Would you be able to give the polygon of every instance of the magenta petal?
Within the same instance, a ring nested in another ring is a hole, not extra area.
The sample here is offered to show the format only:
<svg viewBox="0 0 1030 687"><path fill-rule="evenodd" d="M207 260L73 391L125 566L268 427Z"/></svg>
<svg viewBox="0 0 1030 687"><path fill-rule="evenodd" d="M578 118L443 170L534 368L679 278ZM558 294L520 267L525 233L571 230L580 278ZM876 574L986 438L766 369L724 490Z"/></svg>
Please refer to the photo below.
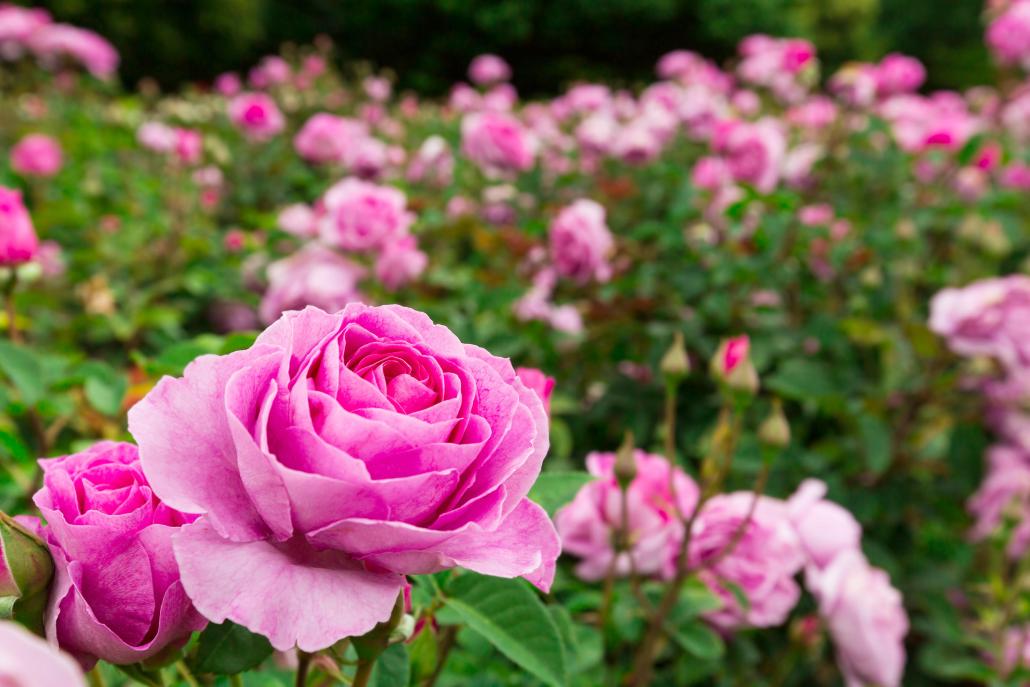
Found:
<svg viewBox="0 0 1030 687"><path fill-rule="evenodd" d="M231 620L267 637L275 648L284 651L296 647L309 652L321 650L346 637L362 635L389 617L397 597L405 583L404 576L367 571L361 563L342 553L331 551L317 551L299 539L279 545L265 541L238 543L224 539L202 518L195 523L183 527L174 540L176 558L180 565L183 584L198 610L213 622Z"/></svg>
<svg viewBox="0 0 1030 687"><path fill-rule="evenodd" d="M144 472L155 493L169 506L187 513L207 513L219 531L236 539L246 540L265 536L267 529L253 505L241 479L224 405L224 392L230 377L239 369L249 365L270 351L268 347L257 346L225 356L201 356L187 367L182 378L164 377L153 390L129 411L129 429L139 445L140 457Z"/></svg>

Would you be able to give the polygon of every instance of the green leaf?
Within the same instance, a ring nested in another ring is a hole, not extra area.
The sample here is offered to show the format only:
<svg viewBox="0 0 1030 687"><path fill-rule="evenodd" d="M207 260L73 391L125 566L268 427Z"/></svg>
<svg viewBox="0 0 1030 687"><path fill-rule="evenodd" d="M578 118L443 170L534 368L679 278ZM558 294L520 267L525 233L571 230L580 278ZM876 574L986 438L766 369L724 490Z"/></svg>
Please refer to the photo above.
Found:
<svg viewBox="0 0 1030 687"><path fill-rule="evenodd" d="M685 651L701 660L712 660L720 658L724 652L725 648L722 638L713 630L701 621L696 620L687 624L677 626L670 623L666 623L666 629L671 638Z"/></svg>
<svg viewBox="0 0 1030 687"><path fill-rule="evenodd" d="M237 624L228 621L219 625L211 624L200 635L196 658L194 666L197 672L219 674L236 674L254 668L271 655L273 649L267 638L256 634Z"/></svg>
<svg viewBox="0 0 1030 687"><path fill-rule="evenodd" d="M150 687L165 687L163 679L159 672L148 671L142 667L139 663L128 665L117 665L117 669L135 681Z"/></svg>
<svg viewBox="0 0 1030 687"><path fill-rule="evenodd" d="M405 645L398 643L389 646L379 657L374 667L370 681L371 687L406 687L409 683L411 668L408 651Z"/></svg>
<svg viewBox="0 0 1030 687"><path fill-rule="evenodd" d="M764 381L766 387L786 398L802 401L813 399L819 400L833 395L837 392L830 369L823 364L812 360L804 359L792 359L781 363L776 372Z"/></svg>
<svg viewBox="0 0 1030 687"><path fill-rule="evenodd" d="M890 464L892 456L891 428L883 420L873 415L867 414L859 417L858 428L868 469L875 474L880 474L885 471Z"/></svg>
<svg viewBox="0 0 1030 687"><path fill-rule="evenodd" d="M92 362L84 367L85 378L84 389L86 398L95 409L108 416L116 416L120 414L124 398L128 388L128 380L116 370L105 364L97 362Z"/></svg>
<svg viewBox="0 0 1030 687"><path fill-rule="evenodd" d="M37 357L27 349L4 341L0 341L0 369L10 380L21 395L23 401L30 406L35 405L43 396L45 391L42 367Z"/></svg>
<svg viewBox="0 0 1030 687"><path fill-rule="evenodd" d="M586 472L562 471L541 473L529 494L529 498L543 507L552 516L557 509L571 501L580 488L595 478Z"/></svg>
<svg viewBox="0 0 1030 687"><path fill-rule="evenodd" d="M472 630L481 635L508 658L550 686L560 687L566 683L566 661L564 648L559 631L553 619L537 596L520 580L489 577L467 572L450 582L446 590L448 607L455 611Z"/></svg>

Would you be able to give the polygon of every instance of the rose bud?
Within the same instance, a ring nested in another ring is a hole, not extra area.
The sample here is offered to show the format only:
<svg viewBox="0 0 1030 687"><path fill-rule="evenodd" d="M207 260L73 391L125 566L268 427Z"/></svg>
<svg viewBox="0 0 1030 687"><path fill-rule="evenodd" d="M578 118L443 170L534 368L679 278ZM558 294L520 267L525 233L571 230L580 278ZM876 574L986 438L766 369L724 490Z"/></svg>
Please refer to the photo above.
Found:
<svg viewBox="0 0 1030 687"><path fill-rule="evenodd" d="M23 519L24 525L5 513L0 512L0 618L16 620L31 629L41 632L43 628L43 616L54 571L53 562L45 543L29 529L27 519Z"/></svg>
<svg viewBox="0 0 1030 687"><path fill-rule="evenodd" d="M711 363L712 373L717 379L731 389L752 394L756 393L759 387L758 375L750 358L750 341L748 335L744 335L724 340L720 345Z"/></svg>

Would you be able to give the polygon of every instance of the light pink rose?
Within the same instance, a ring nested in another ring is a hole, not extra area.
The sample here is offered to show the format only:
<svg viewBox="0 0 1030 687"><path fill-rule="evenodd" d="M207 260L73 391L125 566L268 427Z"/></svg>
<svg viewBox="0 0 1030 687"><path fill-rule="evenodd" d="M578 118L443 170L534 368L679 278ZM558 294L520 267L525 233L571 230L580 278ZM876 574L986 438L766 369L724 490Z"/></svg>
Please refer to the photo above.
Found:
<svg viewBox="0 0 1030 687"><path fill-rule="evenodd" d="M733 182L733 177L729 167L723 159L715 156L705 156L698 159L691 171L691 182L697 187L709 191L715 191Z"/></svg>
<svg viewBox="0 0 1030 687"><path fill-rule="evenodd" d="M12 687L85 687L86 683L81 671L74 661L16 623L8 621L0 621L0 685L8 685ZM0 21L2 21L3 8L0 8Z"/></svg>
<svg viewBox="0 0 1030 687"><path fill-rule="evenodd" d="M228 104L228 115L233 124L253 140L260 141L269 139L280 133L285 128L285 119L275 102L269 95L262 93L241 93L230 100Z"/></svg>
<svg viewBox="0 0 1030 687"><path fill-rule="evenodd" d="M151 121L143 123L137 130L137 141L144 147L155 152L168 153L174 149L176 141L176 134L174 128L160 122Z"/></svg>
<svg viewBox="0 0 1030 687"><path fill-rule="evenodd" d="M1020 65L1025 68L1030 68L1030 0L1016 0L991 21L986 33L986 43L997 61L1004 65Z"/></svg>
<svg viewBox="0 0 1030 687"><path fill-rule="evenodd" d="M994 357L1010 368L1025 368L1030 366L1030 278L1020 275L985 279L961 288L946 288L935 295L931 303L930 328L939 335L945 338L953 351L964 356L986 355Z"/></svg>
<svg viewBox="0 0 1030 687"><path fill-rule="evenodd" d="M494 111L487 111L466 115L461 123L462 143L462 153L489 174L499 174L526 171L533 166L537 149L537 143L535 139L516 118L508 114Z"/></svg>
<svg viewBox="0 0 1030 687"><path fill-rule="evenodd" d="M695 482L678 468L671 468L665 457L636 450L633 455L637 473L626 490L626 517L630 546L628 550L616 552L613 546L615 534L623 525L623 498L614 471L616 457L615 453L591 453L586 457L587 469L596 479L582 487L572 502L556 512L555 523L562 540L563 551L582 559L575 568L577 576L587 581L599 581L612 573L618 576L627 576L634 572L643 576L670 579L676 574L676 564L684 533L683 519L696 507L699 491ZM669 469L673 470L675 500L669 488Z"/></svg>
<svg viewBox="0 0 1030 687"><path fill-rule="evenodd" d="M838 662L848 687L875 685L879 687L900 687L906 659L904 641L908 628L908 620L900 594L892 585L885 571L871 567L859 550L850 550L840 554L823 570L808 574L807 585L818 600L820 613L824 617L837 651Z"/></svg>
<svg viewBox="0 0 1030 687"><path fill-rule="evenodd" d="M450 147L446 140L436 134L427 138L421 145L409 164L406 176L409 181L426 183L441 187L449 185L453 181L454 163L454 157Z"/></svg>
<svg viewBox="0 0 1030 687"><path fill-rule="evenodd" d="M780 178L787 150L786 140L778 122L765 117L757 122L727 121L720 124L717 128L712 142L714 151L722 155L726 161L731 173L736 181L750 184L763 193L769 193L774 190Z"/></svg>
<svg viewBox="0 0 1030 687"><path fill-rule="evenodd" d="M214 89L220 94L228 97L237 95L242 89L242 83L239 75L233 72L226 72L217 76L214 82Z"/></svg>
<svg viewBox="0 0 1030 687"><path fill-rule="evenodd" d="M135 445L103 441L78 454L40 461L44 474L43 485L33 499L47 523L43 531L54 558L56 574L46 621L48 639L77 658L87 670L99 659L118 664L138 663L184 645L192 633L206 625L186 596L172 552L172 539L182 525L193 522L197 516L182 514L155 496L141 469Z"/></svg>
<svg viewBox="0 0 1030 687"><path fill-rule="evenodd" d="M254 67L250 71L248 75L248 81L253 88L263 89L278 85L284 84L290 81L292 73L289 63L279 55L270 55L265 57Z"/></svg>
<svg viewBox="0 0 1030 687"><path fill-rule="evenodd" d="M970 533L974 539L981 540L996 532L1008 516L1015 515L1018 523L1008 543L1008 555L1014 559L1021 557L1030 549L1030 454L1026 448L1015 445L999 444L990 448L987 453L987 471L980 486L968 503L968 510L977 519Z"/></svg>
<svg viewBox="0 0 1030 687"><path fill-rule="evenodd" d="M388 290L395 290L417 279L425 270L428 263L428 256L418 248L415 237L409 235L396 240L386 243L376 258L374 269L376 277Z"/></svg>
<svg viewBox="0 0 1030 687"><path fill-rule="evenodd" d="M201 356L177 379L165 378L129 413L129 429L139 441L145 469L158 494L167 502L202 516L174 539L184 585L199 610L214 622L230 619L268 637L275 648L317 651L349 636L362 635L389 616L409 574L425 574L457 566L500 577L523 576L544 590L550 588L561 543L544 510L526 498L548 449L548 419L539 397L518 379L509 362L462 342L421 313L398 306L372 307L354 303L335 315L312 308L286 314L259 337L252 348L225 356Z"/></svg>
<svg viewBox="0 0 1030 687"><path fill-rule="evenodd" d="M313 163L332 163L343 164L351 157L356 146L369 135L367 124L356 120L325 113L317 113L308 119L296 135L293 142L295 150L303 159Z"/></svg>
<svg viewBox="0 0 1030 687"><path fill-rule="evenodd" d="M561 210L551 223L549 230L549 246L552 260L559 274L581 283L592 281L605 282L611 278L611 269L608 260L614 248L614 241L605 221L605 209L595 201L587 199L579 199Z"/></svg>
<svg viewBox="0 0 1030 687"><path fill-rule="evenodd" d="M339 182L326 191L323 201L325 209L319 221L319 234L325 242L349 250L375 250L407 234L416 216L406 210L406 195L396 188L383 186L353 178L348 178Z"/></svg>
<svg viewBox="0 0 1030 687"><path fill-rule="evenodd" d="M52 22L51 16L47 11L42 9L22 7L6 3L0 6L0 51L3 57L9 59L18 57L22 54L27 40L34 32Z"/></svg>
<svg viewBox="0 0 1030 687"><path fill-rule="evenodd" d="M827 203L819 203L801 207L798 211L798 219L803 225L812 227L827 226L832 222L835 216L833 207Z"/></svg>
<svg viewBox="0 0 1030 687"><path fill-rule="evenodd" d="M805 479L787 502L787 514L811 563L817 567L822 568L829 564L836 556L845 551L860 550L862 531L860 525L851 513L837 504L825 499L827 488L825 483L816 479Z"/></svg>
<svg viewBox="0 0 1030 687"><path fill-rule="evenodd" d="M520 380L529 388L536 392L544 404L545 410L550 414L550 400L555 384L555 379L547 375L540 370L535 368L523 367L518 367L515 371Z"/></svg>
<svg viewBox="0 0 1030 687"><path fill-rule="evenodd" d="M833 123L838 118L838 107L831 99L824 96L814 96L789 109L786 114L786 121L802 130L802 133L821 130Z"/></svg>
<svg viewBox="0 0 1030 687"><path fill-rule="evenodd" d="M924 83L926 76L926 69L918 59L898 53L890 53L884 57L876 67L877 90L879 95L886 96L916 91Z"/></svg>
<svg viewBox="0 0 1030 687"><path fill-rule="evenodd" d="M97 78L107 79L114 75L118 67L119 57L117 50L107 41L95 32L65 24L47 24L32 32L28 39L29 48L43 63L56 63L63 58L69 58L78 62Z"/></svg>
<svg viewBox="0 0 1030 687"><path fill-rule="evenodd" d="M38 249L38 239L30 216L23 202L21 192L0 186L0 266L12 266L31 261L35 256Z"/></svg>
<svg viewBox="0 0 1030 687"><path fill-rule="evenodd" d="M697 69L705 61L703 57L694 52L685 50L676 50L665 54L660 58L656 66L656 74L663 79L674 79L688 75Z"/></svg>
<svg viewBox="0 0 1030 687"><path fill-rule="evenodd" d="M794 579L805 563L805 552L788 516L786 505L781 501L768 497L756 497L751 491L716 495L707 502L696 519L690 546L691 568L705 568L698 574L723 602L723 607L706 615L707 620L719 629L728 631L743 627L768 627L782 624L799 600L800 589ZM736 585L749 601L747 608L742 608L727 582ZM734 539L736 543L728 553L723 553ZM742 535L735 534L743 526Z"/></svg>
<svg viewBox="0 0 1030 687"><path fill-rule="evenodd" d="M277 216L277 224L279 228L286 232L302 238L315 238L318 233L316 212L309 206L303 203L296 203L283 208Z"/></svg>
<svg viewBox="0 0 1030 687"><path fill-rule="evenodd" d="M468 74L471 81L478 85L488 85L499 82L508 81L511 77L511 69L507 62L497 55L489 54L483 54L474 58L470 64Z"/></svg>
<svg viewBox="0 0 1030 687"><path fill-rule="evenodd" d="M12 169L23 176L50 177L56 174L61 168L63 159L61 147L55 139L43 134L29 134L18 141L12 149L10 156Z"/></svg>
<svg viewBox="0 0 1030 687"><path fill-rule="evenodd" d="M269 282L260 306L259 313L261 320L267 324L277 320L284 311L298 309L311 305L333 311L341 309L349 303L363 300L358 288L358 283L365 275L365 269L317 243L309 243L293 255L273 263L268 268L267 273Z"/></svg>

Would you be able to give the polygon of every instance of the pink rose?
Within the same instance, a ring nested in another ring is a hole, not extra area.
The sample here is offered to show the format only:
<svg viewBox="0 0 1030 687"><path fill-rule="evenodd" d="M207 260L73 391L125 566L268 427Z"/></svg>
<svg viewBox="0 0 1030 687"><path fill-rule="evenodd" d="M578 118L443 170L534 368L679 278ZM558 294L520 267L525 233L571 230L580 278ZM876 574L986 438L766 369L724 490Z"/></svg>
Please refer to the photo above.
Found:
<svg viewBox="0 0 1030 687"><path fill-rule="evenodd" d="M428 256L418 248L415 237L409 235L386 244L377 256L374 268L376 277L388 290L395 290L409 283L419 277L424 271L428 263Z"/></svg>
<svg viewBox="0 0 1030 687"><path fill-rule="evenodd" d="M139 143L144 147L155 152L168 153L174 149L176 142L176 130L172 127L160 122L155 122L151 121L143 124L138 128L136 136Z"/></svg>
<svg viewBox="0 0 1030 687"><path fill-rule="evenodd" d="M713 156L705 156L698 159L691 172L691 181L695 187L709 191L716 191L732 183L733 178L729 168L725 161L721 158Z"/></svg>
<svg viewBox="0 0 1030 687"><path fill-rule="evenodd" d="M342 164L348 160L356 146L369 135L367 125L359 121L326 113L317 113L307 120L294 138L294 148L301 157L309 162L318 164L331 163Z"/></svg>
<svg viewBox="0 0 1030 687"><path fill-rule="evenodd" d="M859 550L850 550L840 554L823 570L808 576L808 585L819 602L820 613L824 617L837 650L838 661L848 687L875 685L879 687L898 687L901 683L906 658L903 640L908 630L908 621L899 592L891 586L889 577L884 571L871 567Z"/></svg>
<svg viewBox="0 0 1030 687"><path fill-rule="evenodd" d="M881 96L885 96L916 91L924 83L926 76L926 69L918 59L898 53L892 53L885 56L876 67L877 91Z"/></svg>
<svg viewBox="0 0 1030 687"><path fill-rule="evenodd" d="M786 140L778 123L767 118L754 123L737 121L726 122L717 129L713 142L713 149L724 156L733 178L737 181L750 184L763 193L770 193L775 189L780 177L786 154Z"/></svg>
<svg viewBox="0 0 1030 687"><path fill-rule="evenodd" d="M603 283L611 278L611 270L608 259L614 248L614 241L605 221L605 210L599 203L586 199L579 199L561 210L551 223L549 230L550 254L558 273L582 284L593 280Z"/></svg>
<svg viewBox="0 0 1030 687"><path fill-rule="evenodd" d="M1007 277L981 280L963 288L947 288L935 295L931 303L930 329L947 340L952 350L961 355L968 356L984 355L994 357L1010 368L1024 368L1030 365L1030 278L1018 274Z"/></svg>
<svg viewBox="0 0 1030 687"><path fill-rule="evenodd" d="M315 211L309 206L303 203L296 203L283 208L277 216L277 224L280 229L286 232L302 238L314 238L318 232Z"/></svg>
<svg viewBox="0 0 1030 687"><path fill-rule="evenodd" d="M454 156L448 143L441 136L433 135L426 139L419 148L408 167L406 176L409 182L424 182L440 187L448 186L453 179L454 163Z"/></svg>
<svg viewBox="0 0 1030 687"><path fill-rule="evenodd" d="M819 203L801 207L798 211L798 218L802 225L811 227L828 226L833 220L835 216L834 210L832 206L826 203Z"/></svg>
<svg viewBox="0 0 1030 687"><path fill-rule="evenodd" d="M477 85L489 85L497 82L508 81L511 77L511 69L507 62L497 55L489 54L482 54L473 59L470 64L468 72L470 80Z"/></svg>
<svg viewBox="0 0 1030 687"><path fill-rule="evenodd" d="M811 563L820 568L824 567L843 551L860 550L862 527L850 512L835 503L825 500L826 484L816 479L805 479L787 503L787 514Z"/></svg>
<svg viewBox="0 0 1030 687"><path fill-rule="evenodd" d="M228 104L228 115L233 124L243 131L252 140L260 141L270 139L282 131L285 126L285 119L275 102L269 95L262 93L242 93L232 98Z"/></svg>
<svg viewBox="0 0 1030 687"><path fill-rule="evenodd" d="M293 255L271 264L267 271L269 283L258 312L263 322L268 323L275 321L285 311L312 305L334 311L342 308L349 303L362 300L357 285L366 272L363 268L319 244L309 243Z"/></svg>
<svg viewBox="0 0 1030 687"><path fill-rule="evenodd" d="M19 625L6 621L0 621L0 684L15 687L85 687L86 682L79 668L72 659L57 650Z"/></svg>
<svg viewBox="0 0 1030 687"><path fill-rule="evenodd" d="M161 502L151 489L141 468L135 445L102 441L81 453L40 461L44 474L43 486L32 499L47 522L44 532L54 558L57 573L47 616L47 638L78 658L88 670L98 658L116 664L138 663L186 643L192 633L206 625L186 596L172 552L172 539L181 526L196 519Z"/></svg>
<svg viewBox="0 0 1030 687"><path fill-rule="evenodd" d="M65 24L47 24L33 32L28 39L30 49L42 62L55 63L63 57L70 58L80 63L93 75L99 78L106 79L114 75L118 67L119 57L117 50L107 41L95 32Z"/></svg>
<svg viewBox="0 0 1030 687"><path fill-rule="evenodd" d="M29 37L37 30L51 23L52 19L50 14L44 9L28 8L6 3L0 6L0 51L6 59L20 56Z"/></svg>
<svg viewBox="0 0 1030 687"><path fill-rule="evenodd" d="M287 83L292 75L289 63L279 55L270 55L265 57L254 67L250 71L248 75L248 82L255 88L263 89Z"/></svg>
<svg viewBox="0 0 1030 687"><path fill-rule="evenodd" d="M550 400L555 383L555 379L547 375L538 369L526 367L520 367L516 369L516 374L524 385L536 392L544 404L545 410L550 414Z"/></svg>
<svg viewBox="0 0 1030 687"><path fill-rule="evenodd" d="M362 87L368 97L375 102L384 102L389 100L392 90L391 82L387 79L382 77L370 77L365 78L362 82Z"/></svg>
<svg viewBox="0 0 1030 687"><path fill-rule="evenodd" d="M201 356L178 379L164 378L129 414L129 429L138 440L147 475L164 500L202 517L175 537L175 548L185 587L199 610L214 622L230 619L268 637L276 649L320 650L347 636L362 635L389 616L408 574L425 574L457 566L501 577L523 576L546 591L553 579L560 542L544 510L526 498L548 449L548 419L539 397L518 379L508 361L462 343L445 327L433 324L424 314L401 307L353 304L333 315L313 308L288 313L260 336L252 348L225 356Z"/></svg>
<svg viewBox="0 0 1030 687"><path fill-rule="evenodd" d="M509 114L493 111L488 111L466 115L461 124L462 144L462 152L486 172L493 175L525 171L533 166L537 148L537 141L522 125L518 120Z"/></svg>
<svg viewBox="0 0 1030 687"><path fill-rule="evenodd" d="M200 162L203 151L203 141L202 134L197 130L182 128L175 128L175 140L173 149L177 159L182 163L191 165Z"/></svg>
<svg viewBox="0 0 1030 687"><path fill-rule="evenodd" d="M731 630L743 627L768 627L782 624L799 599L801 591L794 578L804 565L805 553L789 519L784 502L768 497L756 497L751 491L716 495L706 503L696 520L690 546L691 568L706 567L699 575L723 601L723 608L706 615L707 620L721 630ZM742 608L727 583L733 583L748 599L748 608ZM743 526L742 535L735 534ZM727 551L733 540L735 544Z"/></svg>
<svg viewBox="0 0 1030 687"><path fill-rule="evenodd" d="M1030 0L1016 0L989 24L986 34L986 43L997 61L1004 65L1020 65L1026 68L1030 67Z"/></svg>
<svg viewBox="0 0 1030 687"><path fill-rule="evenodd" d="M587 581L602 580L611 572L619 576L627 576L634 572L640 575L670 579L675 575L677 559L684 535L683 519L696 508L699 492L697 485L678 468L671 468L665 457L636 450L634 456L636 474L626 491L626 523L630 545L628 550L616 552L613 546L615 534L623 525L623 497L615 475L616 453L592 453L587 456L587 469L596 479L582 487L572 502L556 512L555 523L562 540L563 551L582 559L575 568L577 576ZM673 471L675 499L669 489L669 469Z"/></svg>
<svg viewBox="0 0 1030 687"><path fill-rule="evenodd" d="M319 222L319 230L322 240L345 249L358 251L379 249L391 241L406 235L415 218L414 214L406 211L406 196L401 190L348 177L326 190L324 198L325 211Z"/></svg>
<svg viewBox="0 0 1030 687"><path fill-rule="evenodd" d="M214 82L214 89L220 94L228 97L236 95L242 90L242 83L240 77L236 73L230 72L226 72L217 76Z"/></svg>
<svg viewBox="0 0 1030 687"><path fill-rule="evenodd" d="M680 50L675 50L664 55L660 58L656 66L656 74L663 79L675 79L687 76L705 62L704 58L692 51Z"/></svg>
<svg viewBox="0 0 1030 687"><path fill-rule="evenodd" d="M0 186L0 266L12 266L31 261L35 256L38 249L38 240L29 214L23 203L20 191Z"/></svg>
<svg viewBox="0 0 1030 687"><path fill-rule="evenodd" d="M29 134L18 141L12 149L10 156L12 169L22 176L51 177L59 171L62 165L62 151L60 146L54 138L43 134Z"/></svg>
<svg viewBox="0 0 1030 687"><path fill-rule="evenodd" d="M980 486L968 502L968 511L977 518L970 535L975 539L981 540L996 532L1001 526L1007 514L1019 513L1019 522L1008 543L1008 555L1014 559L1022 557L1030 547L1030 454L1026 448L1014 445L1000 444L990 448L987 453L987 471Z"/></svg>

